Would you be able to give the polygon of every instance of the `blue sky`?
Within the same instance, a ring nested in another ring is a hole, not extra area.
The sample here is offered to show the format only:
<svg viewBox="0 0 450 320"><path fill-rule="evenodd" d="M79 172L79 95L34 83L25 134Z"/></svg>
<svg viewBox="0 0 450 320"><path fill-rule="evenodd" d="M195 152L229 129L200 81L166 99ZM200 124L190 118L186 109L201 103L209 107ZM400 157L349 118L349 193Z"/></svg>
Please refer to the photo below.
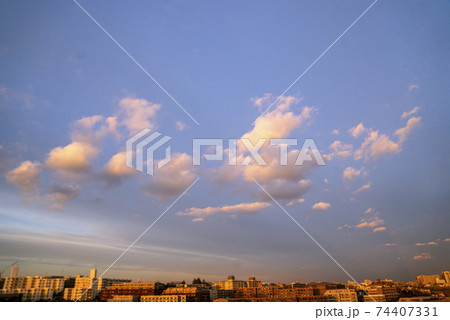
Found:
<svg viewBox="0 0 450 320"><path fill-rule="evenodd" d="M268 167L272 177L264 179L264 167L227 172L226 179L219 179L219 173L227 168L223 162L205 162L197 169L189 165L193 138L239 138L246 134L261 134L265 129L251 124L372 2L368 1L249 1L242 2L174 1L80 1L87 11L188 110L200 125L195 124L73 1L1 1L0 6L0 171L1 263L19 260L22 274L71 274L86 273L91 266L104 270L198 176L201 180L106 274L112 277L168 281L201 277L214 281L232 273L241 279L253 275L265 281L348 281L348 277L274 203L262 197L258 186L250 180L250 173L271 192L275 192L279 201L357 280L389 277L398 280L412 280L417 274L438 273L449 268L449 221L449 117L449 4L445 1L378 1L265 116L278 138L313 139L327 160L324 167L290 168L286 177L279 167ZM119 161L128 137L144 126L170 136L176 162L151 177L124 168ZM259 210L250 212L245 204L264 203ZM201 209L211 207L218 212L208 215ZM236 206L231 214L223 206ZM292 124L285 136L280 133Z"/></svg>

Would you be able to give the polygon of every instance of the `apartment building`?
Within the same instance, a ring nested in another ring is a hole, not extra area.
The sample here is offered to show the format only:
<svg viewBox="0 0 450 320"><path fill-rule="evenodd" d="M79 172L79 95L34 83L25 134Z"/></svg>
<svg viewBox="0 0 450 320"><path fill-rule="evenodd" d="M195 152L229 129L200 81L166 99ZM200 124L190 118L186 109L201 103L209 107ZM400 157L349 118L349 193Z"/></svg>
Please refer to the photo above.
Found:
<svg viewBox="0 0 450 320"><path fill-rule="evenodd" d="M210 301L210 290L205 288L197 287L190 287L187 286L183 287L170 287L164 290L162 294L163 295L167 296L168 295L178 295L185 296L187 302L203 302Z"/></svg>
<svg viewBox="0 0 450 320"><path fill-rule="evenodd" d="M332 289L334 290L329 290L325 291L324 295L332 297L332 301L339 302L357 302L357 295L355 290L349 289Z"/></svg>
<svg viewBox="0 0 450 320"><path fill-rule="evenodd" d="M102 291L101 296L101 301L107 301L111 299L115 296L126 295L139 296L149 296L158 295L163 292L164 286L162 283L154 282L128 282L126 283L117 283L107 287Z"/></svg>
<svg viewBox="0 0 450 320"><path fill-rule="evenodd" d="M420 275L416 277L416 282L419 284L425 285L428 284L434 284L438 283L438 279L439 281L440 279L439 275Z"/></svg>
<svg viewBox="0 0 450 320"><path fill-rule="evenodd" d="M127 295L116 295L106 301L109 302L138 302L140 301L140 297L139 296Z"/></svg>
<svg viewBox="0 0 450 320"><path fill-rule="evenodd" d="M132 280L116 279L96 278L97 273L97 269L91 269L89 277L83 277L79 275L75 277L75 283L73 288L68 288L64 289L64 300L71 301L91 301L95 299L99 296L103 289L116 283L130 282Z"/></svg>
<svg viewBox="0 0 450 320"><path fill-rule="evenodd" d="M36 276L18 277L19 268L15 267L11 272L11 277L6 277L4 280L3 289L0 290L0 294L11 295L18 294L22 296L22 301L30 301L51 300L55 294L62 292L64 288L65 279L60 277Z"/></svg>
<svg viewBox="0 0 450 320"><path fill-rule="evenodd" d="M140 302L186 302L187 300L186 295L149 295L145 296L141 296Z"/></svg>
<svg viewBox="0 0 450 320"><path fill-rule="evenodd" d="M441 279L445 281L445 283L450 284L450 271L443 271L441 274Z"/></svg>
<svg viewBox="0 0 450 320"><path fill-rule="evenodd" d="M384 294L370 293L368 294L370 295L364 295L364 302L386 302L386 298Z"/></svg>
<svg viewBox="0 0 450 320"><path fill-rule="evenodd" d="M225 281L219 281L214 283L212 287L217 287L223 290L235 290L240 288L247 287L247 282L245 281L239 280L235 280L235 277L232 275L227 277L229 278ZM250 280L251 284L254 285L253 281L257 281L255 280Z"/></svg>

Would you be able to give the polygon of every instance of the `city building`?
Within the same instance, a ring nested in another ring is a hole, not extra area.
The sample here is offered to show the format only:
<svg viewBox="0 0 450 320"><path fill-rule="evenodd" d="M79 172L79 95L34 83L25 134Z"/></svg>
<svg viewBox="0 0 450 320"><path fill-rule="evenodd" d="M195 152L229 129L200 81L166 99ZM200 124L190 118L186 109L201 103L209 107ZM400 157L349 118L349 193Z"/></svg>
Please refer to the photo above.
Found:
<svg viewBox="0 0 450 320"><path fill-rule="evenodd" d="M106 301L109 302L138 302L140 301L140 297L139 296L127 295L116 295Z"/></svg>
<svg viewBox="0 0 450 320"><path fill-rule="evenodd" d="M101 301L108 301L115 296L122 296L120 295L129 296L139 296L137 297L146 296L160 295L165 287L162 283L154 282L128 282L126 283L117 283L107 287L102 291L101 296Z"/></svg>
<svg viewBox="0 0 450 320"><path fill-rule="evenodd" d="M386 302L386 300L385 295L381 294L372 294L368 293L371 295L365 295L363 299L364 299L364 302Z"/></svg>
<svg viewBox="0 0 450 320"><path fill-rule="evenodd" d="M218 287L223 290L235 290L239 288L242 288L247 286L247 281L235 280L235 277L231 275L232 276L228 276L228 279L225 281L219 281L214 283L213 286L214 287Z"/></svg>
<svg viewBox="0 0 450 320"><path fill-rule="evenodd" d="M261 281L257 281L255 277L249 277L249 280L247 281L246 286L250 288L255 287L260 287L261 285Z"/></svg>
<svg viewBox="0 0 450 320"><path fill-rule="evenodd" d="M450 284L450 271L443 271L441 274L441 279L445 281L445 283Z"/></svg>
<svg viewBox="0 0 450 320"><path fill-rule="evenodd" d="M398 301L398 297L399 297L396 287L392 286L383 286L379 285L381 286L372 286L365 289L365 290L369 296L368 298L371 302L372 301L374 300L370 299L370 296L374 297L375 296L383 296L383 301L391 302ZM366 299L366 296L364 296L364 299Z"/></svg>
<svg viewBox="0 0 450 320"><path fill-rule="evenodd" d="M17 266L11 270L11 277L7 277L4 279L3 288L0 292L1 295L20 295L22 301L31 301L52 300L54 295L63 291L65 280L61 277L39 276L18 277L19 268Z"/></svg>
<svg viewBox="0 0 450 320"><path fill-rule="evenodd" d="M356 291L351 289L335 289L333 290L329 290L325 291L324 295L332 297L332 301L339 302L356 302L358 301Z"/></svg>
<svg viewBox="0 0 450 320"><path fill-rule="evenodd" d="M19 269L18 267L14 267L11 269L10 278L16 278L18 277Z"/></svg>
<svg viewBox="0 0 450 320"><path fill-rule="evenodd" d="M172 296L176 295L185 296L187 302L205 302L210 301L210 290L205 288L197 287L190 287L186 286L184 287L170 287L164 290L162 294L163 295L168 296L172 295Z"/></svg>
<svg viewBox="0 0 450 320"><path fill-rule="evenodd" d="M210 300L213 301L220 299L234 298L235 296L235 290L226 290L220 289L217 287L213 287L210 291Z"/></svg>
<svg viewBox="0 0 450 320"><path fill-rule="evenodd" d="M75 283L73 288L65 288L63 299L69 301L91 301L97 299L103 289L116 283L130 282L131 280L116 279L96 278L97 273L96 269L91 269L90 273L90 277L83 277L79 275L75 277Z"/></svg>
<svg viewBox="0 0 450 320"><path fill-rule="evenodd" d="M425 285L430 284L436 284L440 278L439 279L439 275L420 275L416 277L416 282L419 284Z"/></svg>
<svg viewBox="0 0 450 320"><path fill-rule="evenodd" d="M140 302L144 302L187 302L186 295L149 295L147 296L141 296Z"/></svg>

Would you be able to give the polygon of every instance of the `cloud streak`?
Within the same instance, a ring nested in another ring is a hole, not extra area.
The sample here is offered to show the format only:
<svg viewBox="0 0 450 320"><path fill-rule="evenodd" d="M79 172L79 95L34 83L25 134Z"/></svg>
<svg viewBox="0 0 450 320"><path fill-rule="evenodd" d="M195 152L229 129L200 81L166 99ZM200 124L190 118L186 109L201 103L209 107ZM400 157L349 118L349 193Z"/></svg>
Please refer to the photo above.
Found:
<svg viewBox="0 0 450 320"><path fill-rule="evenodd" d="M177 213L178 216L191 216L196 217L192 220L195 222L199 221L203 221L205 217L222 213L228 214L233 216L239 214L255 213L272 205L268 202L254 202L252 203L242 203L235 205L230 205L218 207L213 207L199 208L193 207Z"/></svg>

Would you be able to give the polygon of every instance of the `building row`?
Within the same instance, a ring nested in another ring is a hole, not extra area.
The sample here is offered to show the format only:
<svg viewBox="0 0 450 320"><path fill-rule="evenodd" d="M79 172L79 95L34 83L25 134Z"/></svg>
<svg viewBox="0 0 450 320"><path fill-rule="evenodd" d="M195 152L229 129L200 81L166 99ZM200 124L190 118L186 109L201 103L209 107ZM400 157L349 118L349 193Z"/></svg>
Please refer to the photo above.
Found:
<svg viewBox="0 0 450 320"><path fill-rule="evenodd" d="M19 297L21 301L38 301L53 300L78 301L131 302L186 302L229 301L272 302L278 301L289 302L353 302L362 301L366 302L423 301L439 300L440 298L432 295L429 286L450 286L450 271L445 271L440 275L419 275L414 282L418 287L414 287L419 294L400 297L399 289L391 279L373 281L368 280L358 283L350 281L346 284L333 283L287 284L270 284L259 281L254 277L250 277L247 281L236 280L234 276L229 276L226 280L213 283L200 282L189 285L182 283L166 285L158 282L131 282L131 280L119 279L98 278L96 269L91 270L89 277L79 275L73 278L48 276L18 277L18 268L13 268L11 276L4 279L0 295L3 300L9 297Z"/></svg>

